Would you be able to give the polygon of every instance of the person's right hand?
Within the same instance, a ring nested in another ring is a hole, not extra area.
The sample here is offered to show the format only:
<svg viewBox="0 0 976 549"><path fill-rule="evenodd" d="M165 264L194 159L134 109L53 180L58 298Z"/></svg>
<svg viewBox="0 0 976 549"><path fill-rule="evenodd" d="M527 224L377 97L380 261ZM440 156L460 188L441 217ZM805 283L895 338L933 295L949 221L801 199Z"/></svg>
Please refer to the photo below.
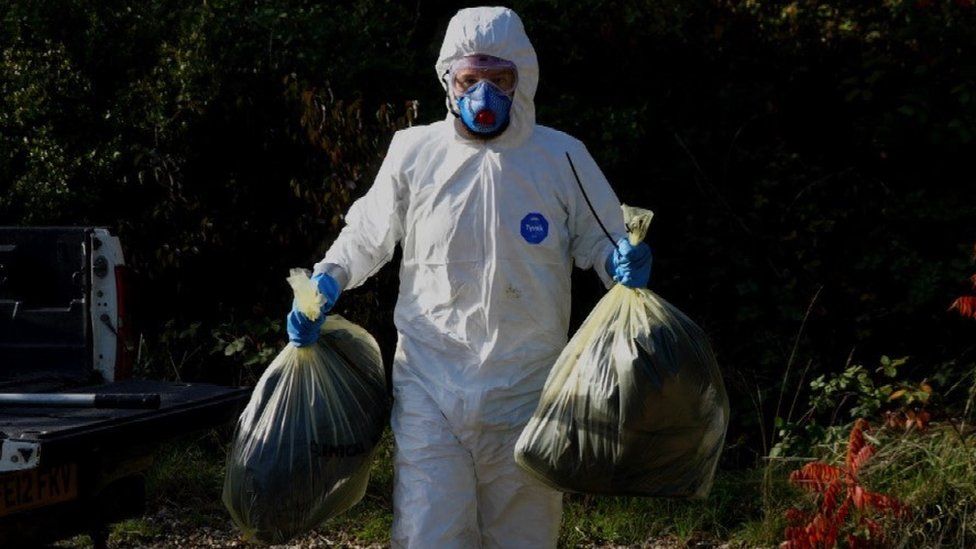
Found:
<svg viewBox="0 0 976 549"><path fill-rule="evenodd" d="M326 319L327 313L331 310L338 298L340 293L338 282L328 274L321 273L312 277L319 291L325 298L319 317L314 321L297 309L295 303L287 318L287 332L291 343L298 347L308 346L316 342L320 334L321 328Z"/></svg>

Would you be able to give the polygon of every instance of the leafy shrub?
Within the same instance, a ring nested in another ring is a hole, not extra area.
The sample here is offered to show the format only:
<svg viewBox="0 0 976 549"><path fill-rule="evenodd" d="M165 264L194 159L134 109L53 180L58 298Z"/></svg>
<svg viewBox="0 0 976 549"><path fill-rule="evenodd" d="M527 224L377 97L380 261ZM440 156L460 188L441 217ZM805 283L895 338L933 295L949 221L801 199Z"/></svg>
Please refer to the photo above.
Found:
<svg viewBox="0 0 976 549"><path fill-rule="evenodd" d="M839 440L842 435L841 427L848 422L843 418L883 419L886 425L893 427L924 429L932 415L926 407L941 400L927 380L915 382L899 376L909 361L908 357L893 359L883 355L878 366L873 371L860 364L851 364L838 374L820 375L809 382L808 406L798 418L793 415L799 390L789 411L784 417L778 415L774 424L776 430L768 457L808 456L816 445Z"/></svg>
<svg viewBox="0 0 976 549"><path fill-rule="evenodd" d="M884 522L886 545L896 547L932 547L943 546L968 547L976 543L976 525L972 520L976 507L976 432L972 427L972 415L931 424L926 431L880 428L869 438L876 451L858 472L860 482L878 492L892 495L913 511L895 521ZM846 445L842 440L819 446L823 461L834 463L844 460Z"/></svg>
<svg viewBox="0 0 976 549"><path fill-rule="evenodd" d="M870 514L891 514L895 516L908 516L908 510L901 502L890 496L867 490L859 480L860 471L876 452L875 447L865 441L865 433L870 428L866 420L858 419L852 427L846 450L845 466L838 466L818 461L809 463L790 474L790 482L815 496L817 508L812 514L793 507L787 511L787 520L792 524L785 529L786 541L781 545L784 549L829 548L836 546L837 540L846 538L847 544L852 548L884 545L884 530L881 523Z"/></svg>

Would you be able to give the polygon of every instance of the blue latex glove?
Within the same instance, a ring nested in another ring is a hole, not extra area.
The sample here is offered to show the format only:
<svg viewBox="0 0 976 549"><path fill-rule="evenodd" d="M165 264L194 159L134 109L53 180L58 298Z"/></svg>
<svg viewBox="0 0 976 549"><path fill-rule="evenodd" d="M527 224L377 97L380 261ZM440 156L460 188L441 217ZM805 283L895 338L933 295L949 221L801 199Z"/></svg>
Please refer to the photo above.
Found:
<svg viewBox="0 0 976 549"><path fill-rule="evenodd" d="M630 243L628 238L624 237L617 241L617 247L608 257L605 265L608 274L619 283L632 288L643 288L647 286L650 277L652 264L652 253L650 248L646 243L642 242L635 246Z"/></svg>
<svg viewBox="0 0 976 549"><path fill-rule="evenodd" d="M316 342L320 334L321 328L326 319L326 314L332 309L340 294L339 284L334 278L323 272L312 277L319 291L325 298L325 302L322 307L320 316L314 321L310 320L306 315L296 309L294 305L287 317L287 331L290 341L296 346L301 347L310 345Z"/></svg>

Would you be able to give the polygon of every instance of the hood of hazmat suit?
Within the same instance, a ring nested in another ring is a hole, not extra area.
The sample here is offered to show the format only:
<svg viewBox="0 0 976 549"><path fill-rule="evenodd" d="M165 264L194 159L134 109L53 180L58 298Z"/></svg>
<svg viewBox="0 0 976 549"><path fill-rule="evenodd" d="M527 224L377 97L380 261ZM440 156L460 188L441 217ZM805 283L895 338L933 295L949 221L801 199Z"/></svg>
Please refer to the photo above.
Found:
<svg viewBox="0 0 976 549"><path fill-rule="evenodd" d="M525 34L523 26L515 13L504 8L476 8L460 12L450 21L434 71L445 90L449 121L454 119L452 111L457 111L457 107L452 107L451 83L449 79L449 72L452 64L464 57L477 54L488 55L512 62L516 65L518 81L510 114L510 127L492 141L495 147L517 147L532 135L535 125L534 97L538 83L539 71L535 50Z"/></svg>
<svg viewBox="0 0 976 549"><path fill-rule="evenodd" d="M564 133L536 124L533 100L539 76L536 54L516 13L503 7L462 9L450 22L434 71L440 81L454 60L473 54L487 54L514 62L519 76L509 125L502 134L489 140L464 137L449 109L445 120L396 132L372 188L349 209L344 229L314 271L332 273L349 288L357 287L391 258L397 243L403 248L399 292L394 317L399 336L393 367L394 406L392 424L397 445L393 546L552 545L559 525L560 495L539 485L525 486L527 475L513 463L514 442L536 406L548 372L567 341L570 312L570 277L573 266L594 269L607 285L612 283L602 265L613 247L586 205L565 155L571 156L593 206L616 241L626 234L617 197L583 143Z"/></svg>

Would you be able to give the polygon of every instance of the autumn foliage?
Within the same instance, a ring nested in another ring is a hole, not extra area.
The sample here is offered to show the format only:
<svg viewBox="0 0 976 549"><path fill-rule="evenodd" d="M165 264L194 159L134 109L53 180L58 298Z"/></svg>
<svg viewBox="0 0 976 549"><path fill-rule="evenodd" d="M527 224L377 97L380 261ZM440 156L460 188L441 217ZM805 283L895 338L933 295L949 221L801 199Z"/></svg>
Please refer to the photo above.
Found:
<svg viewBox="0 0 976 549"><path fill-rule="evenodd" d="M976 319L976 295L968 295L957 298L950 307L950 310L954 310L965 317ZM970 277L973 291L976 291L976 273ZM974 246L973 255L973 260L976 261L976 246Z"/></svg>
<svg viewBox="0 0 976 549"><path fill-rule="evenodd" d="M976 296L963 296L956 299L950 308L957 311L963 316L976 319Z"/></svg>
<svg viewBox="0 0 976 549"><path fill-rule="evenodd" d="M926 430L931 419L931 414L928 410L921 409L907 409L899 411L886 411L884 415L885 421L885 427L891 429L909 431L911 430L922 431Z"/></svg>
<svg viewBox="0 0 976 549"><path fill-rule="evenodd" d="M785 531L786 540L780 545L782 549L832 548L843 535L846 539L847 545L854 548L883 546L883 530L876 516L885 514L897 517L906 516L908 508L893 497L869 491L860 484L858 475L862 467L875 453L875 447L866 442L864 435L869 428L868 421L858 418L850 434L845 466L836 466L821 462L811 462L790 474L790 482L816 497L817 509L812 513L792 508L785 513L789 525Z"/></svg>

